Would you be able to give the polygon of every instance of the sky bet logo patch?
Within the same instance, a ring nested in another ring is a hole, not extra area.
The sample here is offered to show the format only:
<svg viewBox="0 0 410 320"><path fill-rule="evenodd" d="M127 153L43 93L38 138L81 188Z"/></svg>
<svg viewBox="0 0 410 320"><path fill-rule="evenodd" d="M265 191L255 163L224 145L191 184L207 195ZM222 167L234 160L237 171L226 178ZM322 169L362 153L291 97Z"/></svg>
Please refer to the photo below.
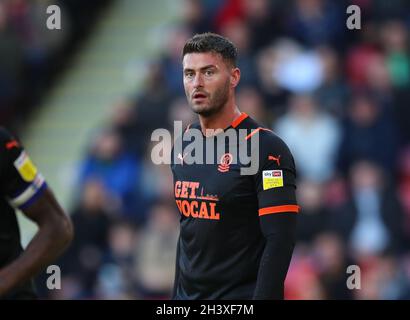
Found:
<svg viewBox="0 0 410 320"><path fill-rule="evenodd" d="M23 151L18 158L14 161L14 165L20 174L24 181L29 182L33 181L37 173L37 169L36 168L26 153L26 152Z"/></svg>
<svg viewBox="0 0 410 320"><path fill-rule="evenodd" d="M263 190L267 190L273 188L279 187L283 187L283 175L282 170L265 170L262 172L263 182Z"/></svg>

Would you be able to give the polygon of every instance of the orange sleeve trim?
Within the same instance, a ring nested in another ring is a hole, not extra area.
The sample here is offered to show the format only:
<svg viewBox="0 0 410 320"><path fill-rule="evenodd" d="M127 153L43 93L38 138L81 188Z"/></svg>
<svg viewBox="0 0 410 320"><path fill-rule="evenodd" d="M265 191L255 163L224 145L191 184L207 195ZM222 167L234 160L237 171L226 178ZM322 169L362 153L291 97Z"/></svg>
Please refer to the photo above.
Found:
<svg viewBox="0 0 410 320"><path fill-rule="evenodd" d="M273 132L272 130L265 128L259 127L253 131L248 135L245 138L245 140L247 140L253 136L255 134L261 130Z"/></svg>
<svg viewBox="0 0 410 320"><path fill-rule="evenodd" d="M283 205L279 206L275 206L263 208L259 209L259 216L270 214L287 212L291 212L298 213L300 209L301 208L297 205Z"/></svg>
<svg viewBox="0 0 410 320"><path fill-rule="evenodd" d="M232 123L232 127L235 128L245 119L249 116L246 113L242 112L241 115L236 118Z"/></svg>

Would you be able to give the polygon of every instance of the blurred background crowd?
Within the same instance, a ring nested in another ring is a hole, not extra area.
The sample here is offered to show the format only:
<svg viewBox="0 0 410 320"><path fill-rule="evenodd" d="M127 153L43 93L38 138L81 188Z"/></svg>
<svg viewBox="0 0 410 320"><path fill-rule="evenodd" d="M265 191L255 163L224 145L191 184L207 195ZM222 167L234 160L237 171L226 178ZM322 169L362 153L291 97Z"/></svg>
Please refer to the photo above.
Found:
<svg viewBox="0 0 410 320"><path fill-rule="evenodd" d="M181 120L185 125L197 121L186 102L182 83L181 50L186 40L194 34L207 31L217 32L231 39L239 49L239 66L243 75L237 91L237 103L240 109L278 134L289 146L295 158L298 174L298 202L302 209L299 218L297 243L287 278L285 295L287 299L410 299L410 2L403 0L285 0L185 0L181 2L179 20L168 28L166 39L157 58L150 60L142 89L116 100L109 119L91 138L78 170L70 212L76 231L74 243L57 264L63 269L62 290L49 291L44 286L46 274L39 276L38 286L43 298L56 299L168 299L172 288L179 217L173 198L172 176L168 166L154 165L151 160L151 132L157 128L173 129L173 121ZM64 70L64 63L86 34L80 31L93 25L83 21L98 4L116 1L63 1L72 30L67 36L54 39L40 36L42 25L35 23L36 9L43 1L8 0L0 2L0 118L2 123L20 123L21 110L33 109L47 90L48 83ZM346 8L353 3L361 8L361 30L348 30ZM361 290L349 290L346 285L348 265L359 265L361 270Z"/></svg>
<svg viewBox="0 0 410 320"><path fill-rule="evenodd" d="M84 2L79 0L59 1L37 0L0 0L0 123L16 130L23 125L41 102L42 98L46 95L51 83L57 80L59 75L69 63L70 58L90 31L101 10L109 4L110 0L92 0ZM62 23L66 27L58 32L49 32L46 26L45 21L47 6L57 3L61 9Z"/></svg>

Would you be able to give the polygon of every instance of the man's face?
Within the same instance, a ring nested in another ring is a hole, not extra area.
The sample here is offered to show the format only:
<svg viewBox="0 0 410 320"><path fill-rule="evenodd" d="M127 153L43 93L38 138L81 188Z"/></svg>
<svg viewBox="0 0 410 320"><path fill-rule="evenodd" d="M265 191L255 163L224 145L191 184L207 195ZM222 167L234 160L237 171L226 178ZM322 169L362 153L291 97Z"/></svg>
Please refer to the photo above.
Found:
<svg viewBox="0 0 410 320"><path fill-rule="evenodd" d="M205 116L217 113L225 105L229 98L230 92L232 85L232 75L236 70L226 64L221 55L211 52L206 53L190 53L185 55L183 59L183 74L185 91L188 101L194 112L201 115Z"/></svg>

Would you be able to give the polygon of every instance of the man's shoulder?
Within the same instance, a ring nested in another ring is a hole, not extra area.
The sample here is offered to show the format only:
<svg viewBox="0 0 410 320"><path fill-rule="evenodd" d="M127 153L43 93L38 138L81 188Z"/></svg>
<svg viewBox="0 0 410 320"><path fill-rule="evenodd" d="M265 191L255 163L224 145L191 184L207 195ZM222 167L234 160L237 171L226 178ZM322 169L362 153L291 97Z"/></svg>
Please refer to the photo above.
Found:
<svg viewBox="0 0 410 320"><path fill-rule="evenodd" d="M290 150L284 140L273 131L271 130L264 130L259 134L260 138L260 143L262 147L273 147L276 149L281 149Z"/></svg>
<svg viewBox="0 0 410 320"><path fill-rule="evenodd" d="M5 128L1 126L0 127L0 143L4 144L2 143L6 141L7 141L13 138L10 132Z"/></svg>
<svg viewBox="0 0 410 320"><path fill-rule="evenodd" d="M276 134L273 130L259 123L253 119L249 117L243 123L241 128L249 130L249 134L246 137L247 140L258 139L260 148L266 149L264 148L271 149L273 148L276 149L290 151L287 145L281 137Z"/></svg>

